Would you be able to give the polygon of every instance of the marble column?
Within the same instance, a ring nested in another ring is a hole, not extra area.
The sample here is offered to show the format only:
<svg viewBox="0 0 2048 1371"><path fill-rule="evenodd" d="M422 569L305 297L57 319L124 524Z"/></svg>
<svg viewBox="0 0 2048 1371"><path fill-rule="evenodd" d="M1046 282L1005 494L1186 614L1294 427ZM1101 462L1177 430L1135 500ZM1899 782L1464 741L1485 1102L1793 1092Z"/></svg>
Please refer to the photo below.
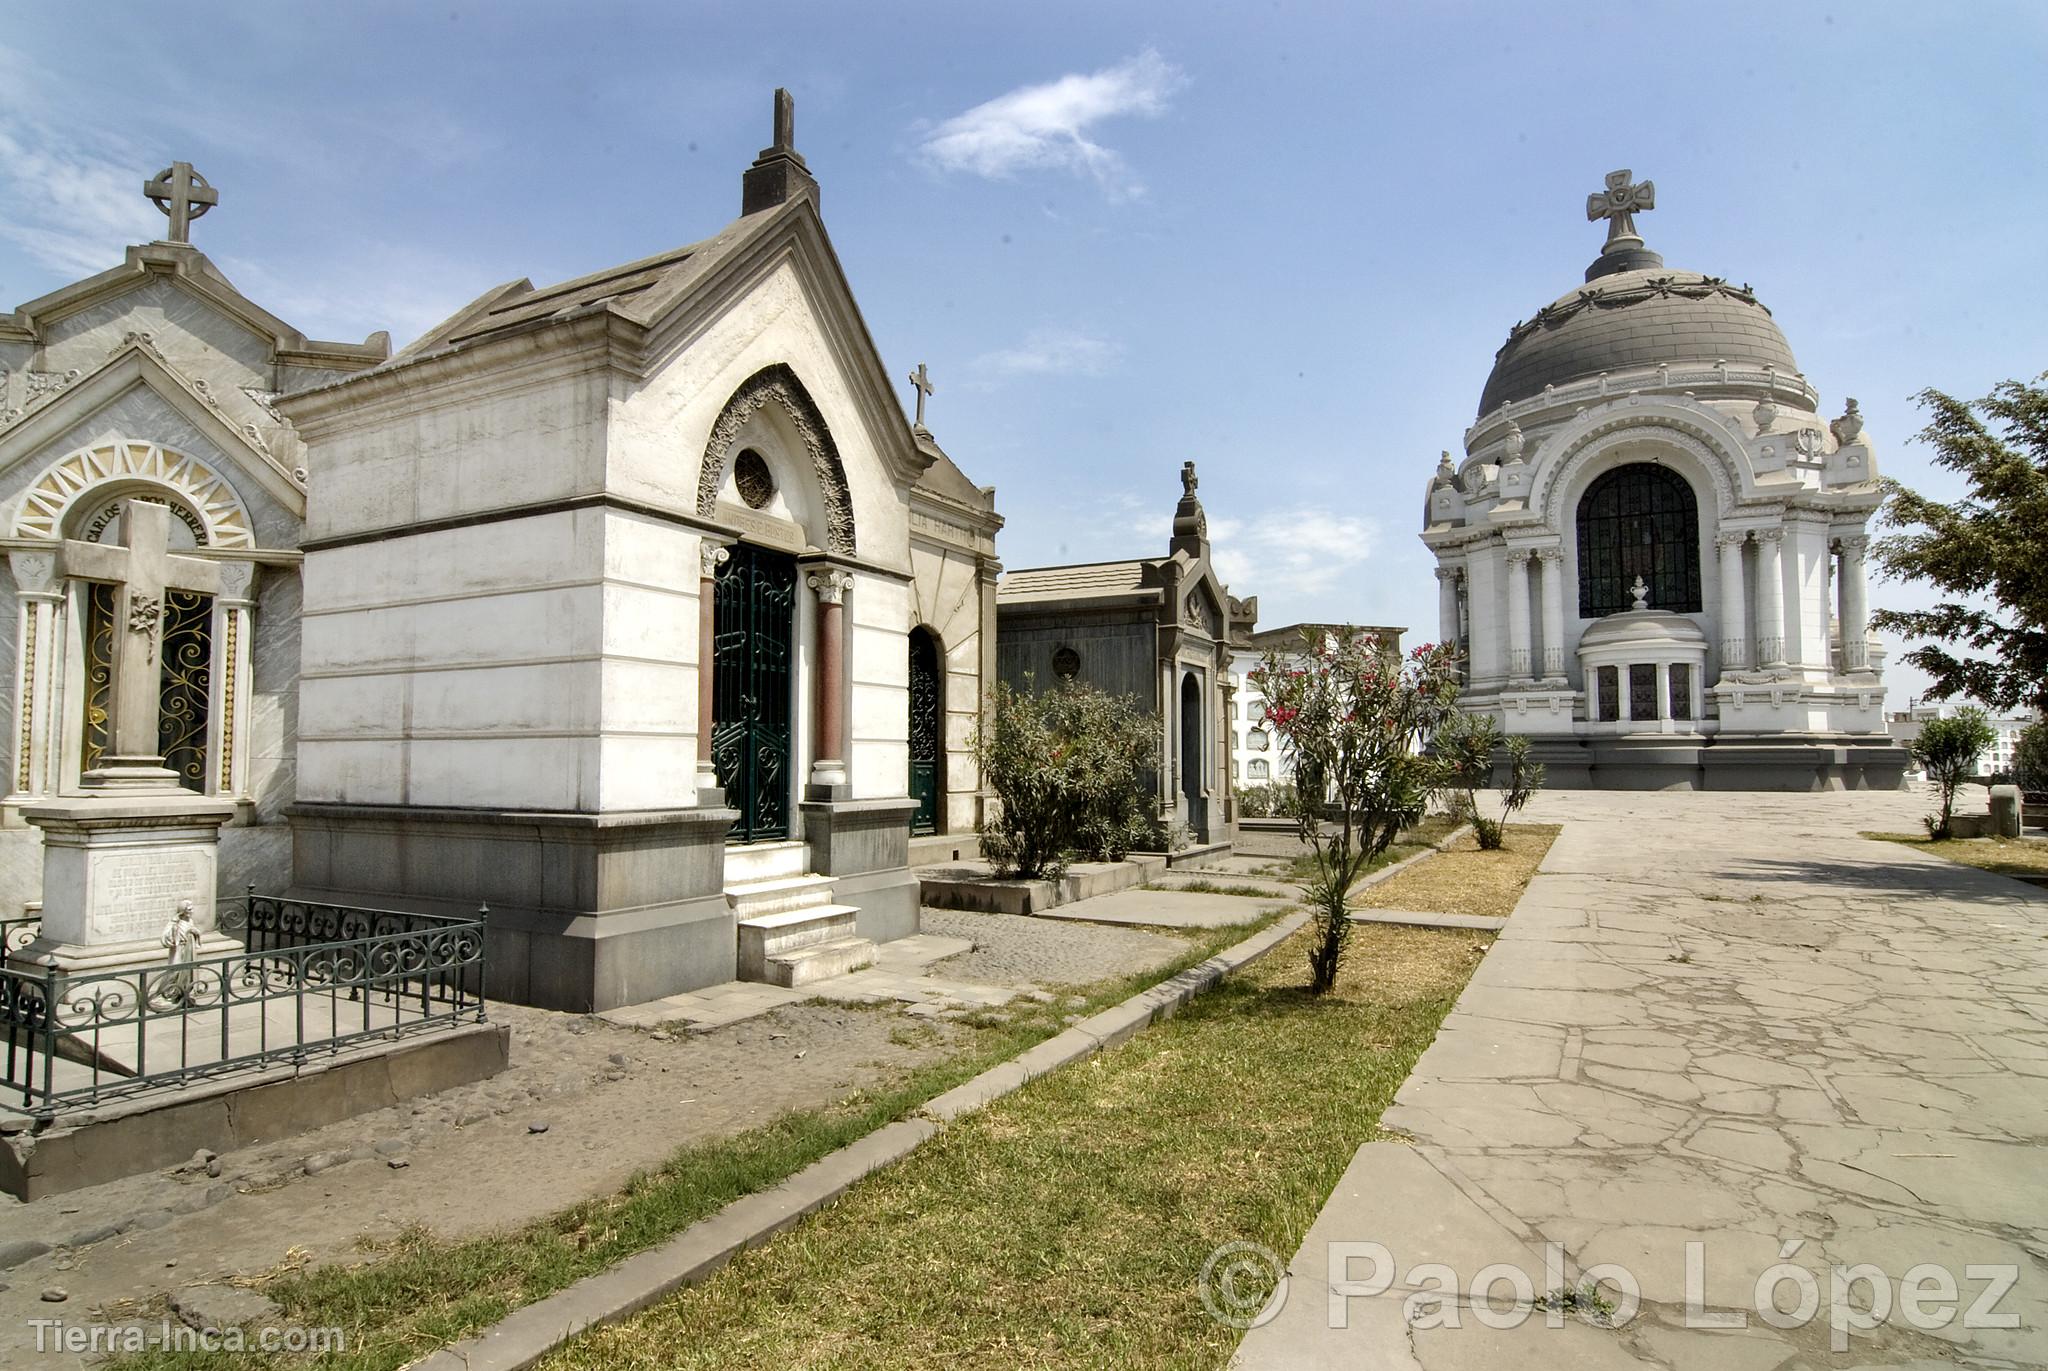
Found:
<svg viewBox="0 0 2048 1371"><path fill-rule="evenodd" d="M1720 664L1723 674L1748 667L1749 641L1743 560L1747 533L1743 531L1721 531L1715 538L1719 561L1720 601Z"/></svg>
<svg viewBox="0 0 2048 1371"><path fill-rule="evenodd" d="M215 772L210 785L219 796L239 798L248 792L249 715L251 706L254 588L259 569L256 563L220 563L220 589L214 600L211 629L214 667L210 708L213 725L210 752Z"/></svg>
<svg viewBox="0 0 2048 1371"><path fill-rule="evenodd" d="M12 552L8 559L17 592L17 647L13 773L7 787L17 797L56 791L61 780L57 763L57 692L63 660L64 583L57 573L57 559L53 552Z"/></svg>
<svg viewBox="0 0 2048 1371"><path fill-rule="evenodd" d="M695 784L697 806L723 807L725 797L717 777L712 747L715 709L716 580L719 567L731 557L727 548L706 538L700 538L697 753Z"/></svg>
<svg viewBox="0 0 2048 1371"><path fill-rule="evenodd" d="M1599 668L1595 666L1588 666L1584 669L1586 708L1585 718L1588 723L1598 723L1600 715L1599 684Z"/></svg>
<svg viewBox="0 0 2048 1371"><path fill-rule="evenodd" d="M1662 727L1673 720L1670 699L1670 676L1668 663L1660 661L1655 664L1654 669L1655 689L1657 698L1657 710L1656 717Z"/></svg>
<svg viewBox="0 0 2048 1371"><path fill-rule="evenodd" d="M1541 568L1543 675L1547 680L1558 683L1565 682L1564 647L1564 585L1562 547L1546 547L1536 551Z"/></svg>
<svg viewBox="0 0 2048 1371"><path fill-rule="evenodd" d="M1869 671L1866 566L1867 536L1851 535L1839 539L1841 558L1839 581L1840 604L1839 617L1843 648L1842 667L1845 672L1859 673Z"/></svg>
<svg viewBox="0 0 2048 1371"><path fill-rule="evenodd" d="M1531 674L1531 633L1528 572L1531 556L1529 549L1513 548L1506 552L1508 572L1508 621L1509 635L1508 678L1514 681L1526 680Z"/></svg>
<svg viewBox="0 0 2048 1371"><path fill-rule="evenodd" d="M1458 573L1456 567L1438 566L1434 571L1439 584L1439 642L1443 644L1455 644L1459 637L1459 607L1457 581Z"/></svg>
<svg viewBox="0 0 2048 1371"><path fill-rule="evenodd" d="M815 798L843 798L848 782L845 713L844 594L854 583L851 574L832 567L822 567L807 574L806 583L817 595L816 743L810 778L811 791Z"/></svg>
<svg viewBox="0 0 2048 1371"><path fill-rule="evenodd" d="M1785 657L1785 611L1782 548L1784 534L1782 528L1768 528L1755 531L1758 542L1757 648L1758 664L1764 668L1781 669L1787 665Z"/></svg>

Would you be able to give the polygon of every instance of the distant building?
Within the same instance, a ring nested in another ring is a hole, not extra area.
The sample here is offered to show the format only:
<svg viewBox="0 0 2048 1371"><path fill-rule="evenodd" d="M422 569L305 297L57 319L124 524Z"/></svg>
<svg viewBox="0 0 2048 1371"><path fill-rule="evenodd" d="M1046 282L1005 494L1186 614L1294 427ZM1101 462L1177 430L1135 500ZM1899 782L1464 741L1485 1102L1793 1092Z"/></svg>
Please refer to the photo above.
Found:
<svg viewBox="0 0 2048 1371"><path fill-rule="evenodd" d="M1290 657L1300 655L1312 636L1347 629L1377 636L1385 650L1399 656L1404 627L1297 623L1278 628L1242 634L1233 639L1229 679L1233 693L1228 712L1233 780L1239 788L1292 783L1292 767L1273 731L1266 725L1266 700L1249 676L1269 650Z"/></svg>
<svg viewBox="0 0 2048 1371"><path fill-rule="evenodd" d="M2009 774L2013 767L2021 734L2040 719L2038 712L2020 711L2000 714L1985 710L1986 721L1994 731L1996 737L1990 748L1979 756L1975 770L1980 775ZM1915 741L1925 723L1936 718L1953 718L1961 708L1971 707L1966 701L1926 702L1912 701L1907 710L1890 712L1887 717L1887 730L1893 742L1903 749Z"/></svg>

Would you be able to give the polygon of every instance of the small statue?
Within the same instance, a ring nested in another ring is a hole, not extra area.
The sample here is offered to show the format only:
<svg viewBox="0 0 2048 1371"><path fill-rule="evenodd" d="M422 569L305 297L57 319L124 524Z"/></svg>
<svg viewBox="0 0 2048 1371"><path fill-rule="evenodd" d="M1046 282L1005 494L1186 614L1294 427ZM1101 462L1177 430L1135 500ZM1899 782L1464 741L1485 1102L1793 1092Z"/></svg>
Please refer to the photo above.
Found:
<svg viewBox="0 0 2048 1371"><path fill-rule="evenodd" d="M1504 446L1507 462L1512 463L1520 462L1526 445L1526 437L1517 423L1511 420L1504 438Z"/></svg>
<svg viewBox="0 0 2048 1371"><path fill-rule="evenodd" d="M1456 481L1456 475L1449 452L1443 449L1440 457L1440 461L1435 473L1435 483L1439 486L1453 486Z"/></svg>
<svg viewBox="0 0 2048 1371"><path fill-rule="evenodd" d="M1831 422L1830 429L1839 446L1848 447L1856 441L1863 429L1863 418L1860 412L1857 400L1852 397L1847 400L1845 414Z"/></svg>
<svg viewBox="0 0 2048 1371"><path fill-rule="evenodd" d="M1191 461L1184 461L1181 473L1184 494L1184 498L1191 498L1195 496L1198 485L1195 463Z"/></svg>
<svg viewBox="0 0 2048 1371"><path fill-rule="evenodd" d="M191 900L180 901L174 919L167 924L159 942L168 950L168 963L175 969L165 974L158 983L158 990L166 999L181 1004L189 995L193 977L190 966L196 959L200 935L195 922L195 911Z"/></svg>

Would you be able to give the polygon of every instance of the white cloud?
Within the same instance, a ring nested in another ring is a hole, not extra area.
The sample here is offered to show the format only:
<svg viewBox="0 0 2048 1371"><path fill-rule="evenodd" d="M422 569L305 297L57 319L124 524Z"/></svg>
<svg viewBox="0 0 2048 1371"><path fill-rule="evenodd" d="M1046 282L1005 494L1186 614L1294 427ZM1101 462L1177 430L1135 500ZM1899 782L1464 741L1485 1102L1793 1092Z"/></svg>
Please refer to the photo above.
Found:
<svg viewBox="0 0 2048 1371"><path fill-rule="evenodd" d="M1123 356L1122 345L1072 329L1042 328L1032 330L1019 345L984 354L973 361L975 369L1005 376L1050 375L1103 375L1116 368Z"/></svg>
<svg viewBox="0 0 2048 1371"><path fill-rule="evenodd" d="M1090 176L1112 197L1127 197L1143 192L1116 152L1091 138L1092 125L1128 114L1155 118L1166 110L1169 97L1186 83L1183 73L1150 48L1123 62L1090 74L1073 73L1044 84L1020 87L943 122L928 132L918 147L923 158L944 171L962 171L992 179L1008 178L1020 171L1050 169Z"/></svg>
<svg viewBox="0 0 2048 1371"><path fill-rule="evenodd" d="M147 158L112 137L78 141L58 138L53 131L17 118L0 115L0 202L10 206L0 222L0 233L45 267L69 276L86 276L121 264L126 245L162 235L161 216L141 195L143 179L157 168L137 171Z"/></svg>
<svg viewBox="0 0 2048 1371"><path fill-rule="evenodd" d="M1340 579L1369 558L1380 534L1375 521L1314 508L1278 509L1253 518L1211 518L1209 525L1213 559L1219 574L1237 596L1256 595L1288 603L1335 588Z"/></svg>

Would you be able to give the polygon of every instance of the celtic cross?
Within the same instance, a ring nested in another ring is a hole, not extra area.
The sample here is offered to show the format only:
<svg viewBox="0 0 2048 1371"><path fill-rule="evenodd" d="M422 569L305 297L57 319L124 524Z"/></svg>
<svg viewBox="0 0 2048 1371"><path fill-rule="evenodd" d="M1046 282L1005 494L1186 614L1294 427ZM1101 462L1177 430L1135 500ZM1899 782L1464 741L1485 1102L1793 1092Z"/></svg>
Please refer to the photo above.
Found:
<svg viewBox="0 0 2048 1371"><path fill-rule="evenodd" d="M145 195L170 219L169 242L189 242L190 221L202 216L218 203L218 192L186 162L176 162L145 183Z"/></svg>
<svg viewBox="0 0 2048 1371"><path fill-rule="evenodd" d="M1639 238L1633 219L1634 213L1654 209L1654 183L1648 180L1631 185L1632 170L1622 169L1608 173L1605 178L1606 191L1589 195L1587 203L1588 221L1609 220L1607 246L1612 247L1620 240L1627 238Z"/></svg>

